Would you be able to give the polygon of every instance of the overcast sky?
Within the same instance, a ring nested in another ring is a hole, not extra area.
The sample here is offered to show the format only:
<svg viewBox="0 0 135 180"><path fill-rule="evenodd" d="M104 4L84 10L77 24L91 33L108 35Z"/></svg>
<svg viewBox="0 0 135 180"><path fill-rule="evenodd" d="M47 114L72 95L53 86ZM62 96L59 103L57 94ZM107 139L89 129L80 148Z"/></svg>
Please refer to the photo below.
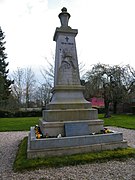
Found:
<svg viewBox="0 0 135 180"><path fill-rule="evenodd" d="M71 16L68 25L75 29L78 29L78 34L76 38L78 58L78 61L85 64L87 69L89 69L90 65L98 63L97 62L114 65L122 65L129 64L135 68L135 0L0 0L0 25L6 36L6 53L8 54L9 68L11 72L18 67L30 67L34 68L38 71L42 67L46 66L45 58L52 62L52 54L55 55L55 42L53 41L53 37L56 27L60 27L60 23L58 15L61 11L62 7L66 7Z"/></svg>

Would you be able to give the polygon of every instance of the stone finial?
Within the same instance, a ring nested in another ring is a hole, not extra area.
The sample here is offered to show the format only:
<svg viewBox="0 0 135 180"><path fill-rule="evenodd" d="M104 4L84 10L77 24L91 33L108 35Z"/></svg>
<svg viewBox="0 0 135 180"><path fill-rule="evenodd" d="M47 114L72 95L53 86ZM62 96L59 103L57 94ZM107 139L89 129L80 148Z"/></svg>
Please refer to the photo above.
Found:
<svg viewBox="0 0 135 180"><path fill-rule="evenodd" d="M60 10L62 11L59 15L60 20L62 28L63 27L68 27L68 23L70 16L71 15L67 12L67 8L64 7Z"/></svg>

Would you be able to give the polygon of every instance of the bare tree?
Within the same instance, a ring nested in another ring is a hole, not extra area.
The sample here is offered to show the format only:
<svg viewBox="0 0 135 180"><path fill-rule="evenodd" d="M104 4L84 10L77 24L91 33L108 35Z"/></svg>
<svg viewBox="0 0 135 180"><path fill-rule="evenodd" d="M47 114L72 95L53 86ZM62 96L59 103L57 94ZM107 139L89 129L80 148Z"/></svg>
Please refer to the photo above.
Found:
<svg viewBox="0 0 135 180"><path fill-rule="evenodd" d="M23 99L23 95L24 81L24 69L20 68L16 68L18 69L15 71L13 71L12 75L11 75L14 80L14 84L12 86L12 90L13 94L16 98L18 102L19 105L21 106Z"/></svg>
<svg viewBox="0 0 135 180"><path fill-rule="evenodd" d="M42 107L46 107L46 106L49 102L51 98L51 89L49 85L47 84L41 84L41 85L37 87L35 94L35 98L37 103L37 106Z"/></svg>
<svg viewBox="0 0 135 180"><path fill-rule="evenodd" d="M45 58L47 66L46 64L46 67L43 67L40 72L41 72L41 76L42 75L44 79L44 83L42 84L49 84L47 85L51 87L49 88L52 88L54 80L54 57L53 57L51 62L49 62L47 58Z"/></svg>
<svg viewBox="0 0 135 180"><path fill-rule="evenodd" d="M30 108L29 107L30 104L29 104L33 97L33 94L35 90L35 84L36 82L34 73L31 68L27 68L25 69L24 78L24 88L25 86L24 91L25 98L26 108Z"/></svg>
<svg viewBox="0 0 135 180"><path fill-rule="evenodd" d="M21 68L17 68L17 70L13 72L12 76L14 80L14 85L12 87L12 91L14 95L17 99L20 106L20 108L22 104L24 105L25 103L25 107L28 108L30 104L30 101L35 100L33 99L34 97L34 93L36 86L35 87L36 83L36 82L34 73L31 68L25 68L27 69Z"/></svg>

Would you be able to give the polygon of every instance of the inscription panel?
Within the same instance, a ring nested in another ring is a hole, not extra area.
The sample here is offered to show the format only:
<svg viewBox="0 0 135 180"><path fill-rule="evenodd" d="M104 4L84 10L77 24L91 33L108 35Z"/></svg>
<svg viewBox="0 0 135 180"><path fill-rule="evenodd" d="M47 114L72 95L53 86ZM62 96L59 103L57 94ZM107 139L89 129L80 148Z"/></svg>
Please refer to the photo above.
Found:
<svg viewBox="0 0 135 180"><path fill-rule="evenodd" d="M71 123L65 123L65 133L66 137L74 136L89 135L90 134L89 130L88 123L84 122L75 122Z"/></svg>
<svg viewBox="0 0 135 180"><path fill-rule="evenodd" d="M62 42L60 43L63 45L73 45L75 44L68 42L70 43Z"/></svg>

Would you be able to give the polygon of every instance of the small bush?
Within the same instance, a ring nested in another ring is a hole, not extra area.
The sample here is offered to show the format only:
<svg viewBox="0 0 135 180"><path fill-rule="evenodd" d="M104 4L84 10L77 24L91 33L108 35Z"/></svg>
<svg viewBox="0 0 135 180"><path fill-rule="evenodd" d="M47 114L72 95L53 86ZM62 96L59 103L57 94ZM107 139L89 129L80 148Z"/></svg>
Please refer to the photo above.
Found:
<svg viewBox="0 0 135 180"><path fill-rule="evenodd" d="M14 117L38 117L42 116L42 112L41 111L33 110L31 111L19 111L15 112Z"/></svg>
<svg viewBox="0 0 135 180"><path fill-rule="evenodd" d="M98 114L102 114L105 113L105 108L103 107L99 108L101 107L98 108L97 106L97 108L93 107L98 110Z"/></svg>
<svg viewBox="0 0 135 180"><path fill-rule="evenodd" d="M9 117L14 117L14 112L12 112L4 110L0 110L0 118Z"/></svg>

